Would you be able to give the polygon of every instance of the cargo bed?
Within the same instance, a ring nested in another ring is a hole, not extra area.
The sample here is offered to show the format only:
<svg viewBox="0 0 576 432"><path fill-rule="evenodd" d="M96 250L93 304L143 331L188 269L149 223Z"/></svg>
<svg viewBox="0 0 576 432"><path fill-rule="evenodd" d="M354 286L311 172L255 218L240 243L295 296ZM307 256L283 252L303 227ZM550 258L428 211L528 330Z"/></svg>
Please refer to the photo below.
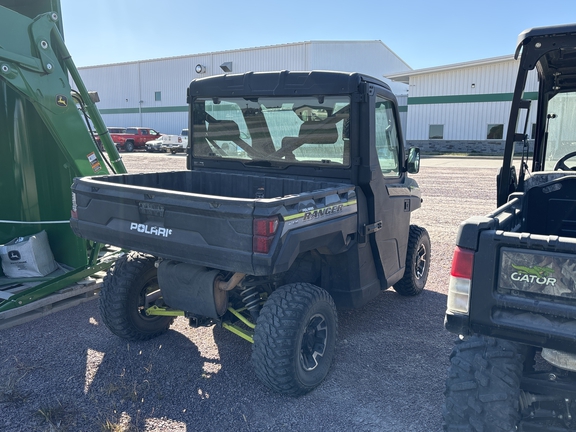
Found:
<svg viewBox="0 0 576 432"><path fill-rule="evenodd" d="M325 219L329 220L355 212L355 194L353 185L309 178L294 178L266 175L250 175L246 173L199 171L183 171L143 174L128 174L75 179L72 189L75 196L75 209L82 217L71 221L74 232L79 235L117 246L189 263L252 274L273 273L272 253L254 258L253 247L253 218L279 217L283 220L295 218L306 210L319 210L325 212ZM353 217L347 224L346 232L356 230L356 221ZM328 214L334 206L342 206L332 215ZM300 223L297 227L304 227L306 223ZM315 225L317 229L321 232L321 226Z"/></svg>

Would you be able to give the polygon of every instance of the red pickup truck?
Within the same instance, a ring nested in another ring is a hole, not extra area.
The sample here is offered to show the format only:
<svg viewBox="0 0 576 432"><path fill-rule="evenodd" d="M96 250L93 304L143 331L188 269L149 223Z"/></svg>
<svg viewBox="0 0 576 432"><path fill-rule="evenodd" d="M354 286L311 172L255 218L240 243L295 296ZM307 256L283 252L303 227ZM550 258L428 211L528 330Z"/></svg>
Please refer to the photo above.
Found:
<svg viewBox="0 0 576 432"><path fill-rule="evenodd" d="M111 133L110 135L118 150L123 150L127 152L131 152L135 149L145 147L146 142L159 138L161 134L153 129L141 127L127 127L125 133Z"/></svg>

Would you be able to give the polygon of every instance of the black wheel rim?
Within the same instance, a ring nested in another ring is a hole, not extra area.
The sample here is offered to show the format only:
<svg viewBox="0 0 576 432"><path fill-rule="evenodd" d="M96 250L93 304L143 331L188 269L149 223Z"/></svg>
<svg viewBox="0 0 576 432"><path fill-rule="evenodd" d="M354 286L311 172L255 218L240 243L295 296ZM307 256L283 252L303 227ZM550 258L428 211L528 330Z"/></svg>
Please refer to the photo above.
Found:
<svg viewBox="0 0 576 432"><path fill-rule="evenodd" d="M423 277L426 271L427 267L427 250L425 245L421 244L418 249L417 252L415 266L415 276L419 279Z"/></svg>
<svg viewBox="0 0 576 432"><path fill-rule="evenodd" d="M300 354L300 364L305 371L311 371L317 368L325 352L328 338L328 332L329 332L326 320L322 315L318 314L313 316L312 316L306 328L302 338Z"/></svg>

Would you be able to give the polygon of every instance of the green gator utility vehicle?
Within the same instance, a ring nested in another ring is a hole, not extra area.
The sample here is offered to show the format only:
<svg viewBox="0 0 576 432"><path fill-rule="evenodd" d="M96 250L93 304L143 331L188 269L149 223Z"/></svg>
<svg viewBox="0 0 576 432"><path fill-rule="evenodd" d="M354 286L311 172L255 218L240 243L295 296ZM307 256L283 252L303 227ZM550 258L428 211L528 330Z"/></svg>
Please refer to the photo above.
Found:
<svg viewBox="0 0 576 432"><path fill-rule="evenodd" d="M486 216L470 218L460 226L451 274L445 325L448 330L461 336L450 357L451 364L446 388L445 431L553 431L576 430L576 24L527 30L520 35L516 57L521 56L508 127L503 165L498 180L498 209ZM529 112L533 103L524 92L528 73L534 69L538 71L539 87L537 96L535 140L531 158L528 145ZM524 142L524 153L514 166L514 148L517 142Z"/></svg>

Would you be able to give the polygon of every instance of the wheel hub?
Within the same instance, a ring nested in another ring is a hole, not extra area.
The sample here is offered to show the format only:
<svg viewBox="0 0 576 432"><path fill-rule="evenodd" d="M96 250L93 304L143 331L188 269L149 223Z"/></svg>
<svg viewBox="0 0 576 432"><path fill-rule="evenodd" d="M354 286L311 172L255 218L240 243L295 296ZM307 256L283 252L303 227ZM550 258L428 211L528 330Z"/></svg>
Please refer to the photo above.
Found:
<svg viewBox="0 0 576 432"><path fill-rule="evenodd" d="M320 315L314 315L310 320L304 333L302 339L300 357L300 363L304 370L311 371L315 369L319 364L319 360L324 354L328 336L328 328L324 317Z"/></svg>
<svg viewBox="0 0 576 432"><path fill-rule="evenodd" d="M420 279L425 274L426 266L427 268L426 251L427 253L426 248L422 243L418 249L417 254L417 258L415 264L415 274L418 279Z"/></svg>

